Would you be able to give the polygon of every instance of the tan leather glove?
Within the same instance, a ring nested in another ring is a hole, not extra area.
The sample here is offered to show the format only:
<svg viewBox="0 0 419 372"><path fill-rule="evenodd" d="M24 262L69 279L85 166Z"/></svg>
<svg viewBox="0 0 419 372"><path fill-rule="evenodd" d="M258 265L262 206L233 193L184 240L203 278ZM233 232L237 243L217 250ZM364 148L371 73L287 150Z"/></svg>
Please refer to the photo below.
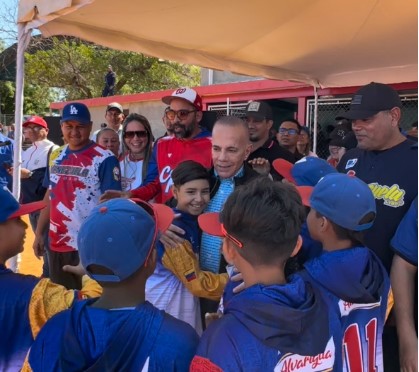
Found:
<svg viewBox="0 0 419 372"><path fill-rule="evenodd" d="M226 273L220 274L216 274L206 271L200 271L199 264L197 257L193 251L190 242L186 241L174 247L166 247L162 260L163 265L175 275L194 296L206 298L212 300L219 300L223 293L224 288L228 280L228 276Z"/></svg>

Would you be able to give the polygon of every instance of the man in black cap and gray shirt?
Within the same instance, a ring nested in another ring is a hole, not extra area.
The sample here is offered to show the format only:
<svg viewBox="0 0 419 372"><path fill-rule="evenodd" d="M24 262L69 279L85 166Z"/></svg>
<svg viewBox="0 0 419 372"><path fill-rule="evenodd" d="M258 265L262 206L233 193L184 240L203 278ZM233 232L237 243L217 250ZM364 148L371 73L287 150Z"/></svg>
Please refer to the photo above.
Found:
<svg viewBox="0 0 419 372"><path fill-rule="evenodd" d="M418 163L417 144L403 136L399 129L402 103L397 92L388 85L373 82L357 90L353 98L349 110L343 116L352 121L352 128L358 142L358 147L347 152L342 158L337 167L338 171L358 177L368 184L374 195L377 206L377 214L373 227L366 232L365 239L365 245L376 253L389 272L394 254L389 244L401 220L408 210L418 191ZM384 366L386 371L399 371L399 367L395 364L398 360L397 355L397 337L395 327L391 325L393 319L389 318L383 334L384 358Z"/></svg>
<svg viewBox="0 0 419 372"><path fill-rule="evenodd" d="M271 108L266 102L260 101L250 101L246 108L246 115L245 120L249 128L249 137L253 147L248 159L249 162L257 172L266 174L270 173L274 180L281 180L282 178L275 170L272 166L272 162L276 159L281 158L295 164L295 158L291 153L279 145L277 142L270 138L270 130L273 124L273 116Z"/></svg>

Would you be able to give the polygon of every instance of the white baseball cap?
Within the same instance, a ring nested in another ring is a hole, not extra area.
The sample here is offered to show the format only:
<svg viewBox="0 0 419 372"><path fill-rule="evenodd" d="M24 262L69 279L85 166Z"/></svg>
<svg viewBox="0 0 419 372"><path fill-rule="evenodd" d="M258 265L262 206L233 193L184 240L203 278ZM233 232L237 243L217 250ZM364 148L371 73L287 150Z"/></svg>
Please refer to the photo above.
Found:
<svg viewBox="0 0 419 372"><path fill-rule="evenodd" d="M182 99L192 104L198 111L202 111L202 99L196 91L190 88L184 87L186 88L179 88L174 91L171 96L166 96L162 98L163 103L170 105L171 101L176 98Z"/></svg>

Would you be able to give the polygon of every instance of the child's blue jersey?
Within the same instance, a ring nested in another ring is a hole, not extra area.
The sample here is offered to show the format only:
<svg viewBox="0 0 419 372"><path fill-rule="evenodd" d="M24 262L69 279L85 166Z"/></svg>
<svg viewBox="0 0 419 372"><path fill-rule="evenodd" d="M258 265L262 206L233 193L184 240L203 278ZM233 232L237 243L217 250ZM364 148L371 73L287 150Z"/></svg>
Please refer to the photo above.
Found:
<svg viewBox="0 0 419 372"><path fill-rule="evenodd" d="M327 308L321 297L311 285L298 276L293 276L288 283L281 285L254 285L237 294L233 295L225 305L224 314L220 319L212 323L204 333L202 337L195 357L191 365L191 371L286 371L290 372L303 371L320 371L329 370L333 367L335 355L335 347L329 329Z"/></svg>
<svg viewBox="0 0 419 372"><path fill-rule="evenodd" d="M115 309L109 310L90 306L94 300L79 301L69 310L64 311L51 318L43 328L32 346L29 356L29 364L34 372L73 371L187 371L198 342L198 337L195 331L188 325L157 309L148 302L143 303L132 309Z"/></svg>
<svg viewBox="0 0 419 372"><path fill-rule="evenodd" d="M364 246L329 252L325 252L320 256L305 263L303 271L296 275L301 275L321 291L323 298L328 303L330 326L335 343L336 355L334 371L349 371L353 372L366 371L383 371L383 361L382 334L385 321L392 305L392 298L389 278L384 267L374 253Z"/></svg>

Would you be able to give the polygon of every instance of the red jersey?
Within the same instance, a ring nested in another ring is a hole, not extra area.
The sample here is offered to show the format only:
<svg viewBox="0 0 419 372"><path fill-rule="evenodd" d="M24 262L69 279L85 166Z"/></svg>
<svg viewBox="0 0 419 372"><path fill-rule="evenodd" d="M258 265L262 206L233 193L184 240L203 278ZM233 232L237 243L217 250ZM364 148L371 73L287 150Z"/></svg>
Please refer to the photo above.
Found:
<svg viewBox="0 0 419 372"><path fill-rule="evenodd" d="M171 187L173 183L171 178L171 174L174 168L180 163L187 160L193 160L201 164L208 169L212 167L211 144L210 132L203 131L196 137L190 140L180 139L173 137L162 137L155 145L152 157L149 163L147 176L142 186L136 189L131 191L132 197L137 197L146 200L152 199L160 193L161 199L157 201L164 203L172 197Z"/></svg>

